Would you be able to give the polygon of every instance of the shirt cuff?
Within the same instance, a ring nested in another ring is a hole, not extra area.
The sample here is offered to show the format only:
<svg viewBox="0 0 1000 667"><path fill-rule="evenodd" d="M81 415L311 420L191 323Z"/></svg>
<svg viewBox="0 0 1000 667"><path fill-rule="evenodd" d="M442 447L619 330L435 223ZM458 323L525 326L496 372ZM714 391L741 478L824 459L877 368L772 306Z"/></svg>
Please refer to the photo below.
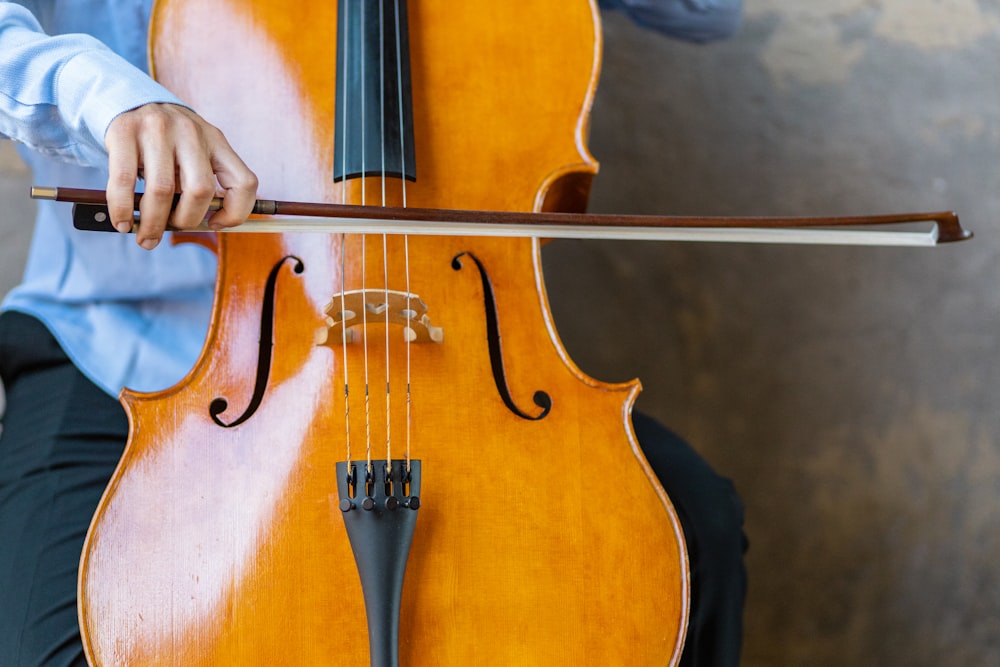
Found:
<svg viewBox="0 0 1000 667"><path fill-rule="evenodd" d="M176 96L122 58L109 50L85 50L64 63L59 72L57 84L57 105L64 116L64 122L95 150L106 157L104 138L109 125L119 115L146 104L155 103L170 103L185 106ZM72 102L64 105L63 100Z"/></svg>

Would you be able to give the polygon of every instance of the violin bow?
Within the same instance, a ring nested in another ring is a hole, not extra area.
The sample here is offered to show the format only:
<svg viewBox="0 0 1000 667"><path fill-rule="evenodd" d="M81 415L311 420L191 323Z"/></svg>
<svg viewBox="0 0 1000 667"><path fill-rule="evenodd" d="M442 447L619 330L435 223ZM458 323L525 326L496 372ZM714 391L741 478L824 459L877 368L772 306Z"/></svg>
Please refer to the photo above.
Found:
<svg viewBox="0 0 1000 667"><path fill-rule="evenodd" d="M423 235L488 236L622 240L728 242L790 244L901 246L930 246L972 238L972 232L963 228L955 212L927 212L866 216L812 217L711 217L488 211L389 207L257 200L252 213L257 215L239 226L222 230L226 232L312 232L357 234L376 233ZM116 231L109 220L105 191L74 188L32 186L31 198L74 203L74 226L90 231ZM924 229L902 231L885 229L913 223L924 223ZM221 198L214 198L209 210L218 210L222 205ZM135 208L138 212L141 193L135 194ZM188 231L211 231L204 225Z"/></svg>

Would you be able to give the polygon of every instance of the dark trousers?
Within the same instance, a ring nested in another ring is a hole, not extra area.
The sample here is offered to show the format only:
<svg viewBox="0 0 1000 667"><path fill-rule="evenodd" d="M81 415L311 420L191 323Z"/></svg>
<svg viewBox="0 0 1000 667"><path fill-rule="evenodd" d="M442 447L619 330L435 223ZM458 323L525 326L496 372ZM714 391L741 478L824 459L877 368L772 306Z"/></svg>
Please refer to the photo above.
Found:
<svg viewBox="0 0 1000 667"><path fill-rule="evenodd" d="M77 567L88 523L122 452L129 428L121 405L89 381L74 367L42 324L30 317L10 312L0 315L0 373L6 389L7 408L0 435L0 665L7 667L86 667L79 636L76 603ZM648 417L636 414L633 419L639 442L677 509L690 553L693 593L687 642L682 665L738 665L746 580L743 562L742 504L729 481L718 476L683 440Z"/></svg>

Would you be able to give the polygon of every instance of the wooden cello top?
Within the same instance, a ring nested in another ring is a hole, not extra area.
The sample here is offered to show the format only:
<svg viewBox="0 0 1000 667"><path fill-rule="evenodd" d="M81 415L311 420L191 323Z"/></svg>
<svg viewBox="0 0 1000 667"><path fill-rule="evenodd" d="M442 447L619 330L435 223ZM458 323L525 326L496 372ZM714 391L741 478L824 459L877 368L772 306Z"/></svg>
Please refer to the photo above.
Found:
<svg viewBox="0 0 1000 667"><path fill-rule="evenodd" d="M183 383L159 394L124 394L132 429L129 446L91 529L81 568L81 612L87 654L96 665L367 664L369 653L362 590L335 491L337 462L413 455L422 462L421 504L400 604L399 663L406 665L616 664L661 665L679 657L689 604L686 552L676 514L635 443L628 416L639 383L605 384L586 376L568 359L548 315L536 240L249 234L220 238L217 300L205 351ZM580 209L596 166L584 145L598 67L600 39L595 6L588 2L454 3L413 0L408 5L417 181L404 185L397 179L334 180L337 19L334 4L171 0L158 2L152 32L155 75L222 130L261 179L261 195L276 199L498 210ZM411 346L395 320L379 320L382 299L420 310L442 334ZM346 313L368 321L340 340Z"/></svg>

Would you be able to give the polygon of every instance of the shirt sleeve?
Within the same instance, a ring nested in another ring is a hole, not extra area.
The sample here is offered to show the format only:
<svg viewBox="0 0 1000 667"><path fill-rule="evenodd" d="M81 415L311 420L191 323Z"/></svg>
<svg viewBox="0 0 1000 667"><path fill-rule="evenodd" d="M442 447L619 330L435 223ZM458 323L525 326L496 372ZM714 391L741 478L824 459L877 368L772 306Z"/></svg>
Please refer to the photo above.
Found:
<svg viewBox="0 0 1000 667"><path fill-rule="evenodd" d="M84 34L46 35L35 18L27 9L10 2L0 2L0 135L16 140L41 153L87 166L101 166L107 161L104 136L108 126L117 115L148 103L165 102L181 104L177 98L141 71L113 52L96 38Z"/></svg>
<svg viewBox="0 0 1000 667"><path fill-rule="evenodd" d="M705 42L730 37L738 30L742 17L742 0L599 0L600 8L622 11L638 24L677 39L693 42Z"/></svg>

